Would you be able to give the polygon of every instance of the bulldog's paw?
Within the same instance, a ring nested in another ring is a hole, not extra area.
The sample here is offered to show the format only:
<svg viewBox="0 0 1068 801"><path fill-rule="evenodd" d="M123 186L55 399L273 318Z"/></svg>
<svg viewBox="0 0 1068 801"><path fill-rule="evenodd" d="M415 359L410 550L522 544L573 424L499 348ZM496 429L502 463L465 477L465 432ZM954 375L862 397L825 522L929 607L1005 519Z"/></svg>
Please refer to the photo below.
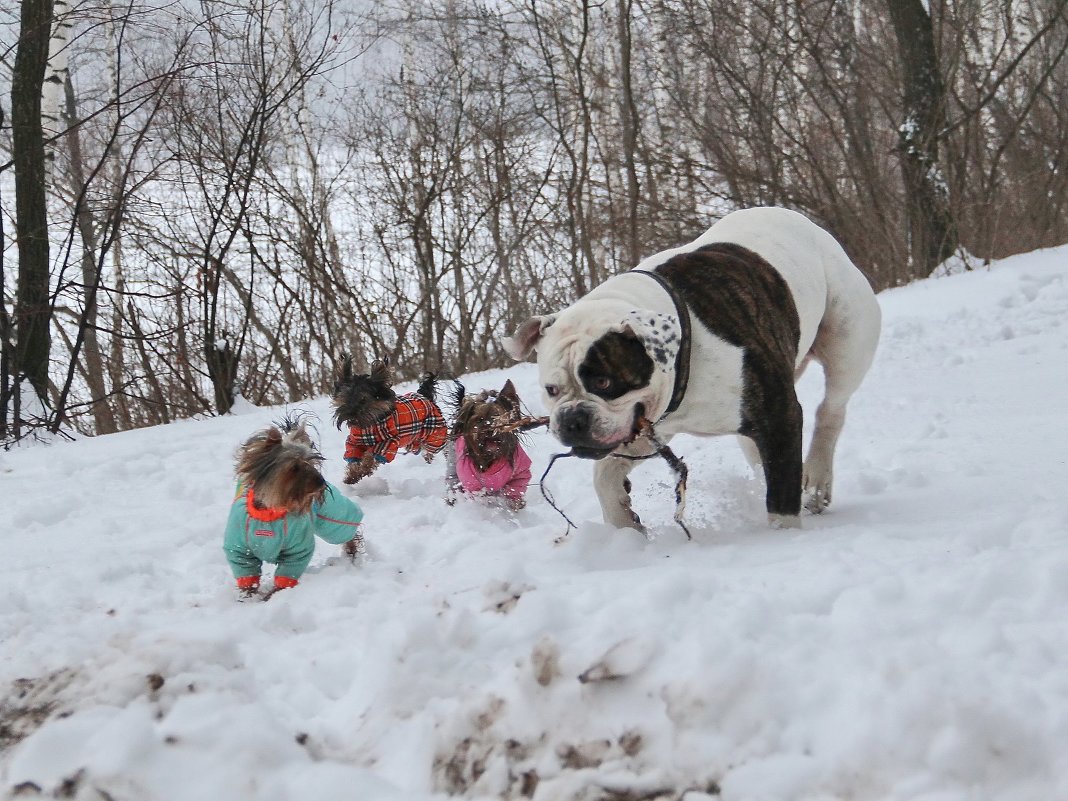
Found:
<svg viewBox="0 0 1068 801"><path fill-rule="evenodd" d="M830 505L832 498L832 471L820 460L810 460L804 464L802 485L803 489L803 504L805 509L812 514L820 514Z"/></svg>
<svg viewBox="0 0 1068 801"><path fill-rule="evenodd" d="M614 507L610 505L602 509L602 515L605 523L619 529L632 528L644 532L644 527L638 515L631 506L629 496L619 500L618 505Z"/></svg>
<svg viewBox="0 0 1068 801"><path fill-rule="evenodd" d="M801 528L801 522L799 517L795 515L785 515L773 513L768 513L768 524L770 528L779 530L784 529L797 529Z"/></svg>
<svg viewBox="0 0 1068 801"><path fill-rule="evenodd" d="M815 489L806 489L803 496L803 506L810 514L821 514L829 505L831 500L829 488L816 487Z"/></svg>

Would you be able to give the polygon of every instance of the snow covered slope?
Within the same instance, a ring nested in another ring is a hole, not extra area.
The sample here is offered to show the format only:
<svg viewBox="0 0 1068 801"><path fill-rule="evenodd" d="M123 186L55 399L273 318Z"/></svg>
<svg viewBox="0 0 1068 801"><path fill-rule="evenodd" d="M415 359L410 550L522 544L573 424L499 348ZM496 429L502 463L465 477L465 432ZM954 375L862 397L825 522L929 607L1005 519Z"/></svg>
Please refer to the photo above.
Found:
<svg viewBox="0 0 1068 801"><path fill-rule="evenodd" d="M757 801L892 799L896 801L1054 801L1068 794L1068 247L1008 259L988 269L883 293L884 331L877 363L853 402L839 451L834 507L798 532L770 531L764 525L762 482L751 476L732 438L672 442L690 468L689 543L674 524L670 475L659 463L634 472L635 504L653 536L602 526L586 462L561 460L546 482L578 529L557 543L566 526L532 485L528 507L516 516L472 502L442 503L441 465L404 455L354 492L365 511L369 556L352 566L322 542L301 585L264 603L236 603L221 546L235 445L285 410L267 409L0 455L0 794L143 801L519 798L555 801L662 799ZM510 376L533 411L541 410L534 367L522 366L465 378L469 389L498 386ZM343 435L332 428L325 399L302 406L319 416L328 479L340 482ZM530 437L536 479L559 446L543 431ZM822 378L814 368L800 385L809 412Z"/></svg>

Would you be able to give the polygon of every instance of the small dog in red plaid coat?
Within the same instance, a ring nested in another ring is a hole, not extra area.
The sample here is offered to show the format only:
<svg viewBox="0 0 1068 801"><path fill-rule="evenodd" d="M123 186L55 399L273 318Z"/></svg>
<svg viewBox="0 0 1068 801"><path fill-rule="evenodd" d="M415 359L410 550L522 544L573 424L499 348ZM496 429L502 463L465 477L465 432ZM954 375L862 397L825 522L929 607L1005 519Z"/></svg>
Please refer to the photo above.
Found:
<svg viewBox="0 0 1068 801"><path fill-rule="evenodd" d="M339 430L344 423L350 427L344 457L348 465L344 483L354 484L372 474L379 465L391 462L402 447L409 453L422 453L428 464L444 447L449 436L444 416L435 401L436 380L434 374L426 374L416 392L398 396L392 389L393 377L388 360L374 361L369 374L357 374L353 372L351 357L347 357L343 365L342 373L335 383L333 402L335 407L334 418Z"/></svg>

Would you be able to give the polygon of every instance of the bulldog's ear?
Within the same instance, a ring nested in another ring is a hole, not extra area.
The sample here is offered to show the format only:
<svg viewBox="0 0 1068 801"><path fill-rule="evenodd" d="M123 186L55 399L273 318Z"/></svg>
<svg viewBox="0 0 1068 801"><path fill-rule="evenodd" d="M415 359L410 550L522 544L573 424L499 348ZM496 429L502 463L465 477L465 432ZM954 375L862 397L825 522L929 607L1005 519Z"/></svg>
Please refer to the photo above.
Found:
<svg viewBox="0 0 1068 801"><path fill-rule="evenodd" d="M658 369L668 373L674 369L676 358L681 346L681 325L679 319L674 315L643 310L632 310L620 324L620 331L631 333L639 339Z"/></svg>
<svg viewBox="0 0 1068 801"><path fill-rule="evenodd" d="M544 332L556 320L555 315L544 315L533 317L522 323L513 335L502 339L502 344L509 355L516 361L526 360L535 349Z"/></svg>

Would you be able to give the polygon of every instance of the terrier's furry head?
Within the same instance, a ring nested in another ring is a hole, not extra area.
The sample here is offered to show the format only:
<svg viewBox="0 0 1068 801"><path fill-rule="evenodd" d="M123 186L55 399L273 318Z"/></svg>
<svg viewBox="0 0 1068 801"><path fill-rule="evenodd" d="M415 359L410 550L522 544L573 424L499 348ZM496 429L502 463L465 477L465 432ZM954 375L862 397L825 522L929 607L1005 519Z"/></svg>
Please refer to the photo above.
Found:
<svg viewBox="0 0 1068 801"><path fill-rule="evenodd" d="M519 446L519 434L514 430L510 431L502 430L519 419L521 415L519 398L511 381L507 380L500 391L484 390L476 395L468 395L463 398L453 428L453 438L463 436L467 450L478 470L484 471L502 457L512 461Z"/></svg>
<svg viewBox="0 0 1068 801"><path fill-rule="evenodd" d="M388 358L373 362L369 374L354 374L351 357L346 357L340 374L335 381L333 394L334 420L339 429L344 425L361 428L373 425L388 417L394 411L396 395L392 388L393 375Z"/></svg>
<svg viewBox="0 0 1068 801"><path fill-rule="evenodd" d="M292 513L308 513L314 500L322 500L326 485L319 469L323 458L316 448L303 421L288 417L272 426L256 433L241 446L236 455L236 471L238 479L247 487L253 488L256 505L269 508L283 508Z"/></svg>

